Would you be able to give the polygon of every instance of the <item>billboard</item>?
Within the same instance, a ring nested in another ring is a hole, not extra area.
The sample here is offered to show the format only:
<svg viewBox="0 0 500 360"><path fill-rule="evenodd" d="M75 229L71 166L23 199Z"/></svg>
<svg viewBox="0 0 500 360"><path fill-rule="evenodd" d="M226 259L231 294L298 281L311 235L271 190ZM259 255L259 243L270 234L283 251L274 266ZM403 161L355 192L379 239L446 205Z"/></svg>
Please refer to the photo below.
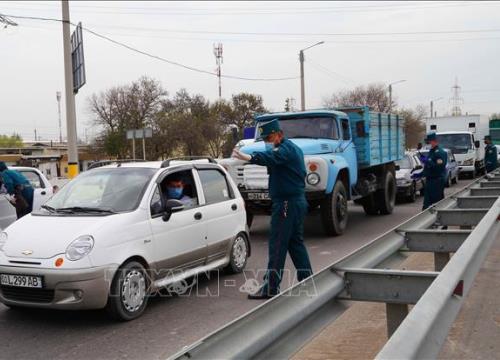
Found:
<svg viewBox="0 0 500 360"><path fill-rule="evenodd" d="M71 36L71 47L72 61L73 83L73 91L76 95L78 91L86 82L84 56L83 45L82 26L80 21Z"/></svg>

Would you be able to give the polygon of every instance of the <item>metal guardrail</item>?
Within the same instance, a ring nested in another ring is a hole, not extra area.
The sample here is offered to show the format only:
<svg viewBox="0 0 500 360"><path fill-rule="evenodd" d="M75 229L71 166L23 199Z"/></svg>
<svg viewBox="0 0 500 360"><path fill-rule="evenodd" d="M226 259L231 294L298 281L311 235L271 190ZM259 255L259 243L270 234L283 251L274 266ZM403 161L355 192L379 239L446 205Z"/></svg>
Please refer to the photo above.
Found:
<svg viewBox="0 0 500 360"><path fill-rule="evenodd" d="M175 355L170 359L238 359L259 358L291 333L310 318L321 316L326 305L341 299L386 302L387 326L389 339L376 359L402 359L433 358L437 356L453 322L491 245L500 231L500 173L496 171L474 182L338 261L188 347ZM384 265L398 253L409 252L434 252L435 271L413 271L386 269ZM416 304L409 313L408 304Z"/></svg>

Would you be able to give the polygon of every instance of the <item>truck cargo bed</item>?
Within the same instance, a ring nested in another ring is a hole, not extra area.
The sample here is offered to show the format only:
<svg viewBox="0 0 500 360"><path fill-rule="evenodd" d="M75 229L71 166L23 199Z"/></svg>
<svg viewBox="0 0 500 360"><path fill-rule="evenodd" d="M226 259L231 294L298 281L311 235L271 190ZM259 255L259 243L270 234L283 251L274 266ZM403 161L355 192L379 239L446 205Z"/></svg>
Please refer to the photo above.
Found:
<svg viewBox="0 0 500 360"><path fill-rule="evenodd" d="M367 106L362 107L340 108L336 109L349 115L353 140L356 148L358 163L360 169L378 165L398 160L404 156L405 147L404 128L404 121L398 115L374 112L371 112Z"/></svg>

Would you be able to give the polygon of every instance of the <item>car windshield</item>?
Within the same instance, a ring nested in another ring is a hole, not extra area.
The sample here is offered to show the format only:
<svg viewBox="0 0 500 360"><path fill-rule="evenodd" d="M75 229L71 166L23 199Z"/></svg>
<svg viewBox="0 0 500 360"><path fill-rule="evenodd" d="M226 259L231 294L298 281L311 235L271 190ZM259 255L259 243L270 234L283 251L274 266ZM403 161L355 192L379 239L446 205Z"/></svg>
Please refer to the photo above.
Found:
<svg viewBox="0 0 500 360"><path fill-rule="evenodd" d="M398 165L400 169L411 169L412 167L408 156L406 156L401 159L397 161L396 160L396 165Z"/></svg>
<svg viewBox="0 0 500 360"><path fill-rule="evenodd" d="M285 136L289 138L321 138L338 139L338 131L336 122L333 117L315 117L301 118L280 119L280 126ZM259 123L256 127L260 127ZM259 131L256 132L258 135Z"/></svg>
<svg viewBox="0 0 500 360"><path fill-rule="evenodd" d="M94 212L106 212L110 213L131 211L137 207L144 191L155 172L155 169L143 168L125 168L95 169L81 174L67 184L48 201L44 206L47 211L56 212Z"/></svg>
<svg viewBox="0 0 500 360"><path fill-rule="evenodd" d="M463 154L467 153L469 149L473 149L472 144L471 138L470 134L437 134L437 138L439 143L441 147L450 149L454 154Z"/></svg>

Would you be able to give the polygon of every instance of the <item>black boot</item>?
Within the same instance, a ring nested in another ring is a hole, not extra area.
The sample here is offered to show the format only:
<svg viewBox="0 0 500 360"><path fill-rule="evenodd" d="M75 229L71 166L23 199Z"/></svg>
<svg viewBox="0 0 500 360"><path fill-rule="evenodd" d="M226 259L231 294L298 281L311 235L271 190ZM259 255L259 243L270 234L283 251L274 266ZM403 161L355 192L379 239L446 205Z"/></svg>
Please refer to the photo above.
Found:
<svg viewBox="0 0 500 360"><path fill-rule="evenodd" d="M260 289L259 291L253 294L248 294L248 299L255 300L264 300L269 299L278 294L276 293L270 292L265 289Z"/></svg>

